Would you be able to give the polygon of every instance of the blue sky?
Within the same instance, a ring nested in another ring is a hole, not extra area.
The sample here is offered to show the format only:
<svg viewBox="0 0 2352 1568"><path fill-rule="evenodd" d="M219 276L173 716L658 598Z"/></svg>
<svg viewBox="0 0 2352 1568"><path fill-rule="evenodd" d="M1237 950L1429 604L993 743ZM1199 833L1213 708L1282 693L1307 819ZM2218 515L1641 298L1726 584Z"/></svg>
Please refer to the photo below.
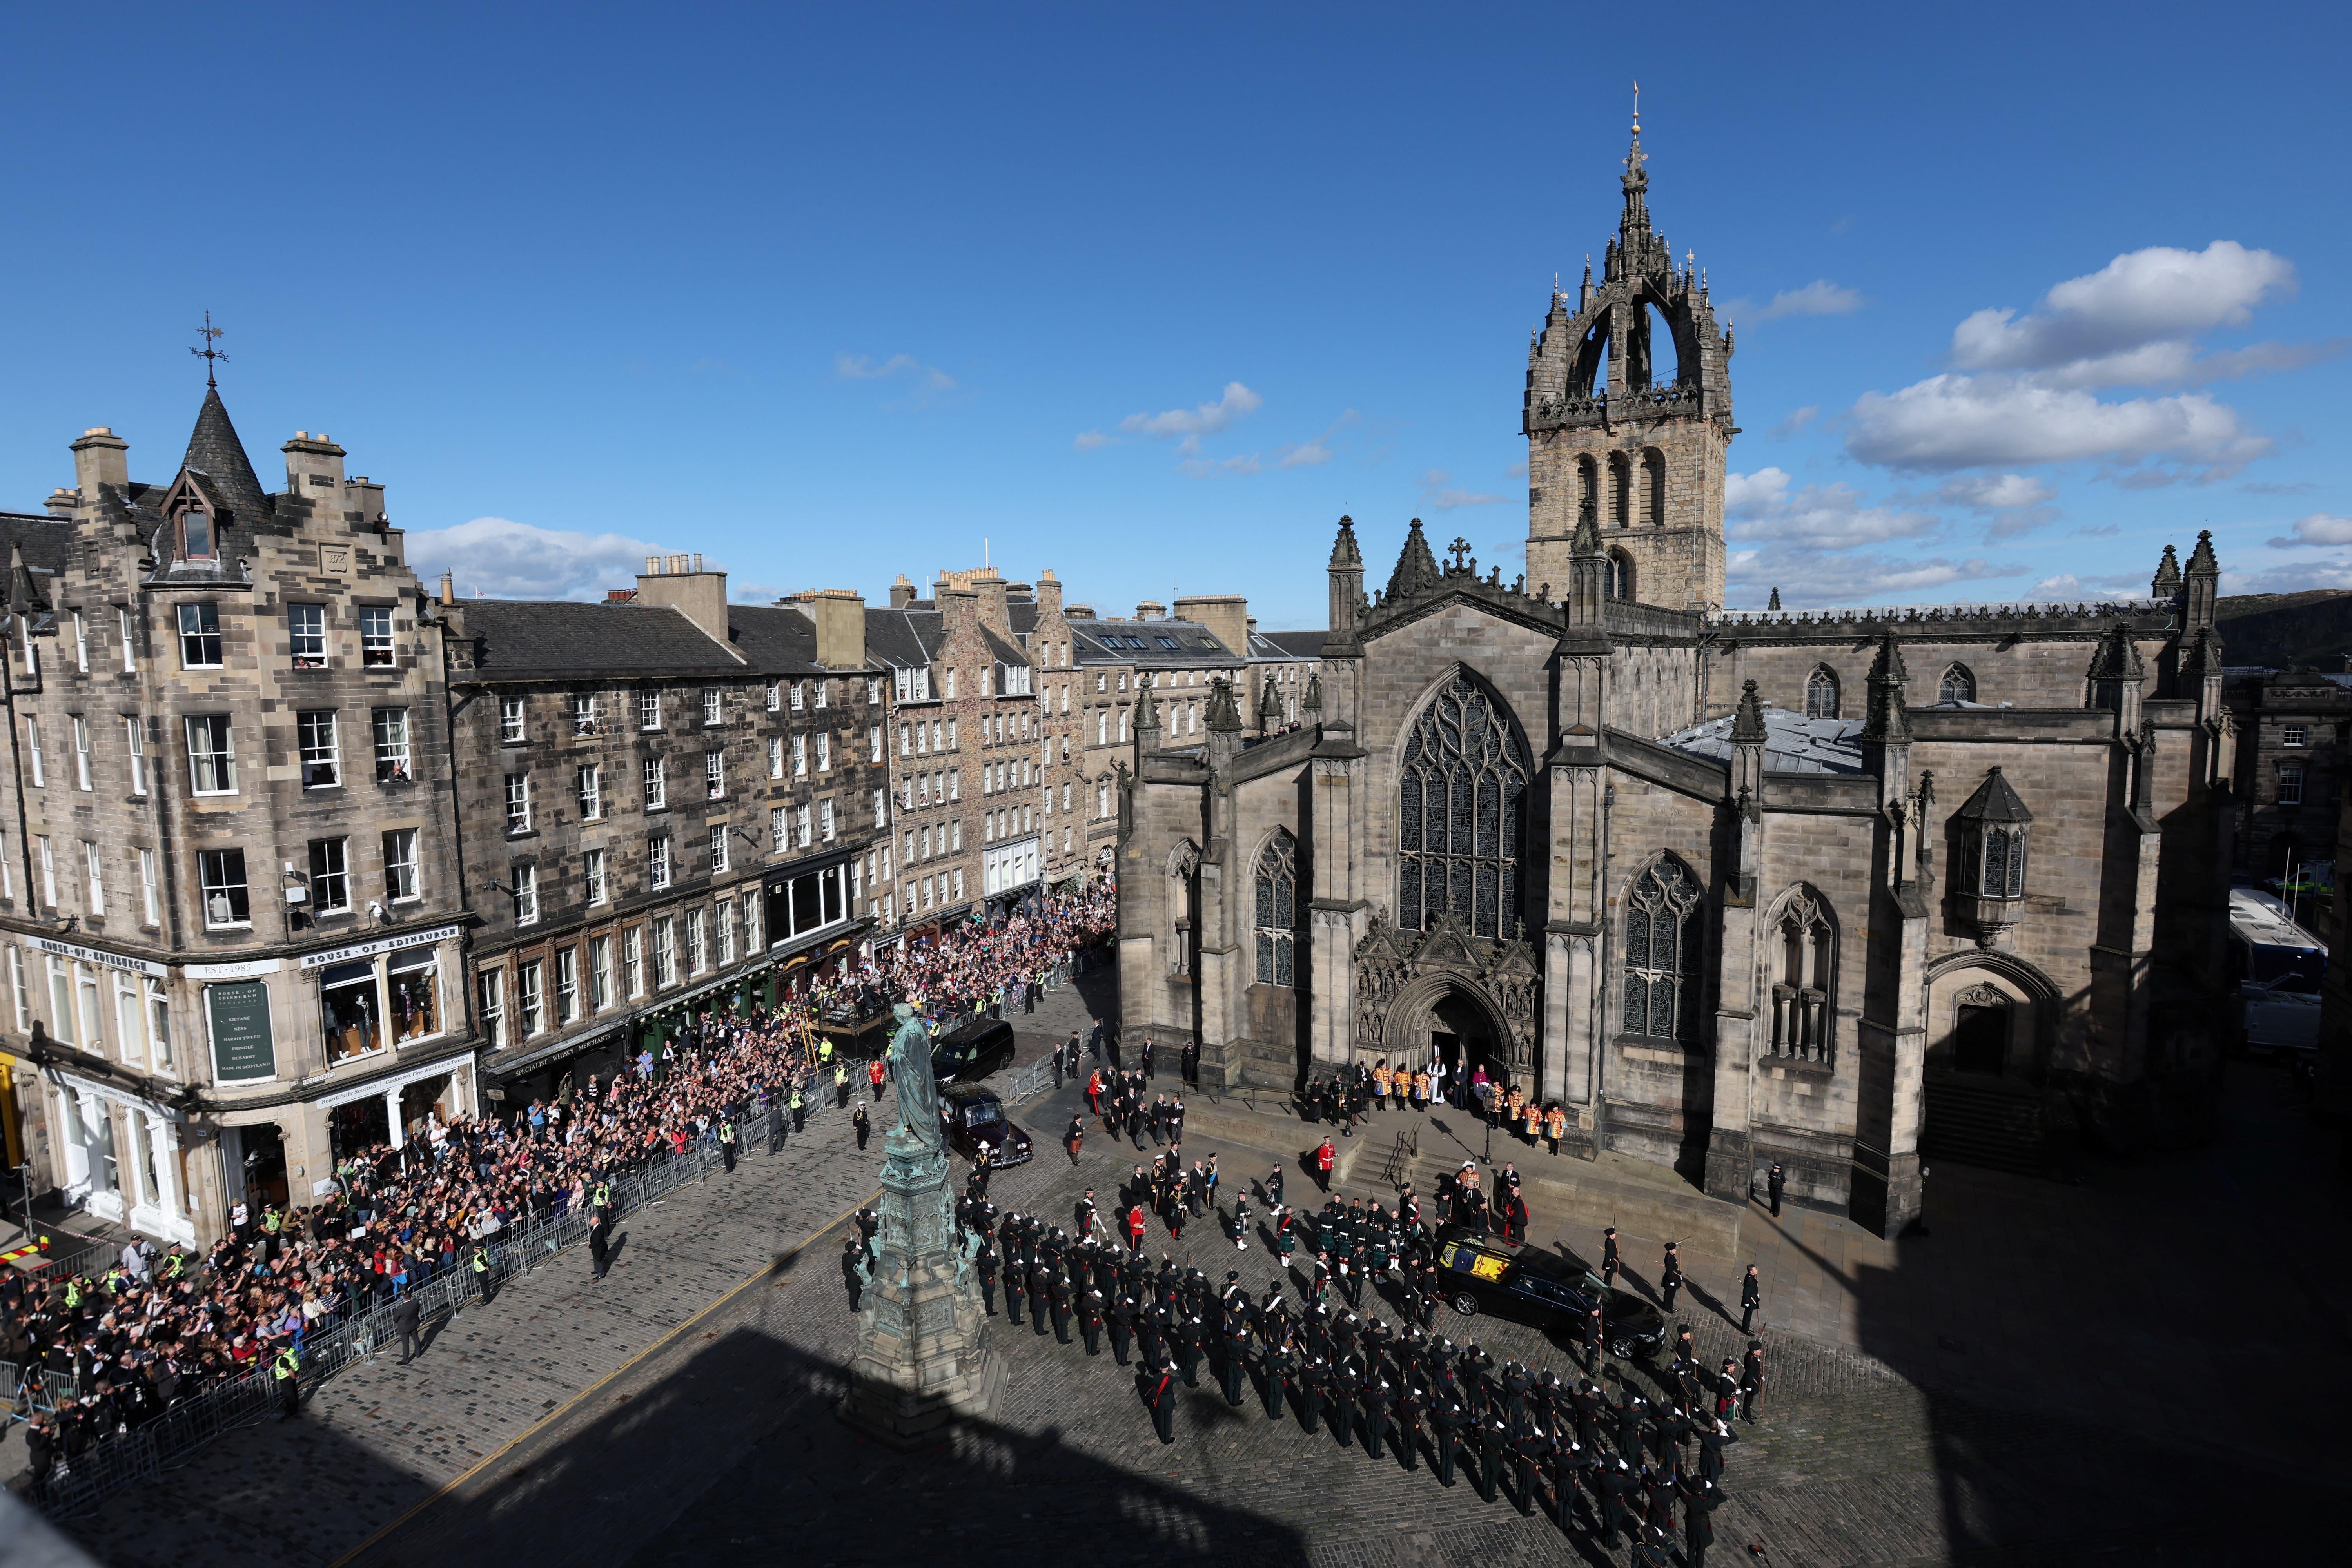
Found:
<svg viewBox="0 0 2352 1568"><path fill-rule="evenodd" d="M125 435L136 477L169 477L203 389L191 331L207 308L226 331L222 390L267 481L293 430L329 431L378 480L422 570L453 565L462 592L590 595L624 582L645 549L697 550L729 567L740 595L888 583L990 559L1021 579L1046 567L1105 611L1181 593L1246 593L1267 627L1319 625L1333 521L1352 513L1382 576L1412 515L1513 572L1526 517L1518 412L1528 327L1614 228L1633 75L1641 77L1653 215L1677 253L1694 247L1737 331L1733 602L1937 602L2143 592L2161 545L2212 528L2234 591L2352 585L2352 493L2345 450L2352 298L2341 7L2037 6L1588 7L13 7L0 26L12 72L9 155L0 165L10 373L0 380L0 506L30 510L72 474L66 444L90 424Z"/></svg>

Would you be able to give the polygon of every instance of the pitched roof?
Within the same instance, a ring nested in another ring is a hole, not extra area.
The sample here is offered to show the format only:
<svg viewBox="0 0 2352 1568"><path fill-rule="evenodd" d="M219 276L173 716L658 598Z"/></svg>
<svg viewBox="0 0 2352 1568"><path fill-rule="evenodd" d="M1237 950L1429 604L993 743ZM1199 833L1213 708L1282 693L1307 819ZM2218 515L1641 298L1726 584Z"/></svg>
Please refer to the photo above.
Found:
<svg viewBox="0 0 2352 1568"><path fill-rule="evenodd" d="M215 388L208 387L184 458L184 466L205 475L218 500L229 509L236 523L248 529L261 525L270 518L273 510Z"/></svg>
<svg viewBox="0 0 2352 1568"><path fill-rule="evenodd" d="M728 616L731 638L736 649L761 673L785 675L814 675L826 673L816 658L816 626L807 616L795 609L784 606L730 605Z"/></svg>
<svg viewBox="0 0 2352 1568"><path fill-rule="evenodd" d="M549 673L582 675L682 673L745 674L746 668L678 610L652 605L480 598L462 602L463 627L477 643L477 670L487 679L506 679Z"/></svg>
<svg viewBox="0 0 2352 1568"><path fill-rule="evenodd" d="M1290 658L1320 658L1323 646L1329 634L1325 630L1311 630L1256 632L1252 634L1254 643L1270 644L1273 652L1263 656ZM1259 652L1254 646L1253 654Z"/></svg>
<svg viewBox="0 0 2352 1568"><path fill-rule="evenodd" d="M1765 765L1767 772L1853 773L1863 771L1857 739L1863 721L1855 719L1811 719L1763 701L1759 708L1765 731ZM1727 763L1731 754L1731 732L1741 715L1737 713L1696 725L1666 737L1663 744L1691 754Z"/></svg>
<svg viewBox="0 0 2352 1568"><path fill-rule="evenodd" d="M1076 618L1069 621L1077 642L1075 659L1078 664L1112 662L1141 666L1194 668L1239 665L1241 661L1201 623L1183 619L1116 620Z"/></svg>
<svg viewBox="0 0 2352 1568"><path fill-rule="evenodd" d="M931 664L941 640L940 616L934 606L927 603L904 608L871 607L866 608L866 643L869 660L895 668L913 668Z"/></svg>

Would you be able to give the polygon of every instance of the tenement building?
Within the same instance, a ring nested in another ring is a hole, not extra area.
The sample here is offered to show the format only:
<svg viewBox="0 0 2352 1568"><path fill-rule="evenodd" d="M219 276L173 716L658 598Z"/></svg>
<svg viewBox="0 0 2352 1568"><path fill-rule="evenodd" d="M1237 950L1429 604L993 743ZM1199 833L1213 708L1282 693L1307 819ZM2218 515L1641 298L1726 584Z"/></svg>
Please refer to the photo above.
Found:
<svg viewBox="0 0 2352 1568"><path fill-rule="evenodd" d="M695 1012L768 1000L853 955L888 904L892 875L883 672L866 657L866 606L839 590L761 607L728 605L725 575L673 556L598 605L467 599L422 592L373 480L345 475L343 448L308 431L285 443L286 487L265 494L216 392L208 389L184 458L164 483L131 480L125 440L100 427L73 442L75 480L37 514L0 514L10 559L7 665L10 742L0 805L0 1129L36 1187L160 1238L199 1242L220 1233L235 1205L307 1201L330 1188L344 1154L616 1066Z"/></svg>
<svg viewBox="0 0 2352 1568"><path fill-rule="evenodd" d="M284 445L286 488L265 494L216 392L208 388L184 457L160 483L131 479L126 441L102 426L74 441L75 486L50 496L46 515L5 519L11 553L8 662L11 732L0 870L0 936L5 936L12 1157L33 1166L36 1183L155 1237L193 1242L217 1235L232 1205L309 1199L333 1184L332 1123L361 1118L377 1133L473 1107L479 1037L466 1002L467 907L459 872L437 607L422 601L376 483L344 474L345 451L324 436L300 432Z"/></svg>
<svg viewBox="0 0 2352 1568"><path fill-rule="evenodd" d="M2297 878L2306 861L2334 859L2336 825L2352 745L2352 674L2294 668L2231 667L2225 672L2224 697L2236 728L2237 866L2241 874L2260 880Z"/></svg>
<svg viewBox="0 0 2352 1568"><path fill-rule="evenodd" d="M1198 1036L1211 1078L1276 1085L1360 1062L1477 1068L1569 1112L1572 1144L1671 1163L1717 1197L1740 1199L1777 1160L1794 1194L1891 1233L1920 1211L1924 1162L1938 1151L2027 1162L2072 1129L2126 1147L2201 1136L2218 1088L2221 951L2234 809L2210 541L2128 603L1748 611L1724 606L1723 474L1731 437L1730 333L1717 324L1705 279L1653 229L1637 131L1601 280L1554 297L1530 351L1521 414L1529 462L1528 575L1507 584L1456 543L1442 563L1413 521L1385 584L1367 596L1357 531L1343 519L1330 557L1318 699L1295 732L1253 734L1225 674L1213 676L1197 734L1157 689L1131 700L1132 747L1120 776L1121 999L1126 1031Z"/></svg>

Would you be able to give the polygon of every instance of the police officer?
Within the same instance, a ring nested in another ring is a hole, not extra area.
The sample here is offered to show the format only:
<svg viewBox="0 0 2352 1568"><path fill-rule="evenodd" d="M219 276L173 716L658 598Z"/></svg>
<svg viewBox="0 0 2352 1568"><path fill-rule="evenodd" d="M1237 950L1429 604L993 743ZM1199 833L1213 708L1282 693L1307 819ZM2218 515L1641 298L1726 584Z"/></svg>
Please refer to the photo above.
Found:
<svg viewBox="0 0 2352 1568"><path fill-rule="evenodd" d="M1775 1218L1780 1217L1785 1179L1785 1173L1780 1164L1776 1162L1769 1167L1767 1182L1770 1212Z"/></svg>
<svg viewBox="0 0 2352 1568"><path fill-rule="evenodd" d="M724 1171L730 1175L735 1170L738 1152L738 1132L733 1116L729 1114L722 1117L719 1130L719 1134Z"/></svg>
<svg viewBox="0 0 2352 1568"><path fill-rule="evenodd" d="M272 1361L272 1373L280 1398L281 1420L294 1417L299 1411L299 1358L290 1344L280 1349Z"/></svg>
<svg viewBox="0 0 2352 1568"><path fill-rule="evenodd" d="M862 1152L867 1146L871 1127L866 1102L861 1101L853 1115L852 1123L857 1147Z"/></svg>
<svg viewBox="0 0 2352 1568"><path fill-rule="evenodd" d="M472 1248L467 1266L484 1306L494 1301L497 1285L489 1253L486 1245L477 1242Z"/></svg>

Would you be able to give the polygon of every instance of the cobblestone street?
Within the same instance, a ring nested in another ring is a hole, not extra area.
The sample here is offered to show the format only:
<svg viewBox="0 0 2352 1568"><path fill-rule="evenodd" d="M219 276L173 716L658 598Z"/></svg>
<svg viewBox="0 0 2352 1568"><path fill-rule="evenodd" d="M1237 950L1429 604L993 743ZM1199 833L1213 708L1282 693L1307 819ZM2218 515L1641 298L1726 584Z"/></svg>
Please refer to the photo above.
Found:
<svg viewBox="0 0 2352 1568"><path fill-rule="evenodd" d="M901 1457L854 1436L831 1415L854 1330L824 1227L873 1190L880 1159L847 1152L847 1118L826 1116L778 1160L761 1156L628 1222L611 1279L591 1287L584 1258L568 1254L444 1328L414 1368L382 1358L321 1389L299 1422L234 1432L160 1484L126 1492L78 1531L109 1563L409 1564L454 1555L523 1563L702 1563L719 1552L821 1563L901 1562L932 1548L974 1563L1192 1561L1350 1564L1610 1562L1596 1543L1435 1477L1265 1418L1255 1398L1233 1411L1206 1377L1181 1407L1174 1446L1158 1444L1129 1373L1026 1329L993 1328L1012 1375L997 1416L934 1450ZM2141 1166L2096 1169L2081 1189L1958 1168L1941 1173L1934 1236L1888 1246L1829 1215L1748 1212L1739 1250L1768 1262L1768 1306L1817 1297L1794 1330L1769 1329L1774 1375L1759 1423L1741 1427L1717 1519L1719 1559L1761 1543L1777 1568L1923 1563L2210 1563L2291 1522L2216 1507L2255 1481L2239 1438L2282 1403L2295 1345L2342 1343L2340 1261L2299 1263L2254 1345L2217 1321L2128 1314L2120 1304L2171 1278L2158 1236L2211 1237L2246 1183L2304 1175L2293 1109L2252 1068L2235 1079L2234 1130L2225 1147ZM1054 1145L1078 1098L1075 1085L1018 1108L1041 1156L995 1181L998 1204L1060 1219L1089 1184L1108 1202L1139 1156L1094 1132L1076 1170ZM1156 1226L1149 1246L1262 1291L1278 1269L1261 1240L1244 1254L1205 1219L1176 1247ZM1486 1317L1440 1325L1505 1356L1570 1372L1569 1356L1532 1330ZM2296 1225L2328 1223L2316 1195L2245 1213L2244 1252L2279 1257ZM1194 1131L1187 1156L1218 1151L1228 1191L1296 1152L1205 1141ZM1024 1054L1084 1023L1078 995L1066 990L1023 1020ZM1594 1253L1606 1214L1538 1215L1537 1238ZM1732 1352L1737 1326L1686 1295L1682 1312L1710 1355ZM1692 1268L1709 1297L1737 1300L1729 1259ZM2180 1373L2227 1354L2245 1371L2192 1391ZM1344 1191L1381 1197L1369 1160ZM1649 1238L1627 1238L1636 1275L1655 1260Z"/></svg>

